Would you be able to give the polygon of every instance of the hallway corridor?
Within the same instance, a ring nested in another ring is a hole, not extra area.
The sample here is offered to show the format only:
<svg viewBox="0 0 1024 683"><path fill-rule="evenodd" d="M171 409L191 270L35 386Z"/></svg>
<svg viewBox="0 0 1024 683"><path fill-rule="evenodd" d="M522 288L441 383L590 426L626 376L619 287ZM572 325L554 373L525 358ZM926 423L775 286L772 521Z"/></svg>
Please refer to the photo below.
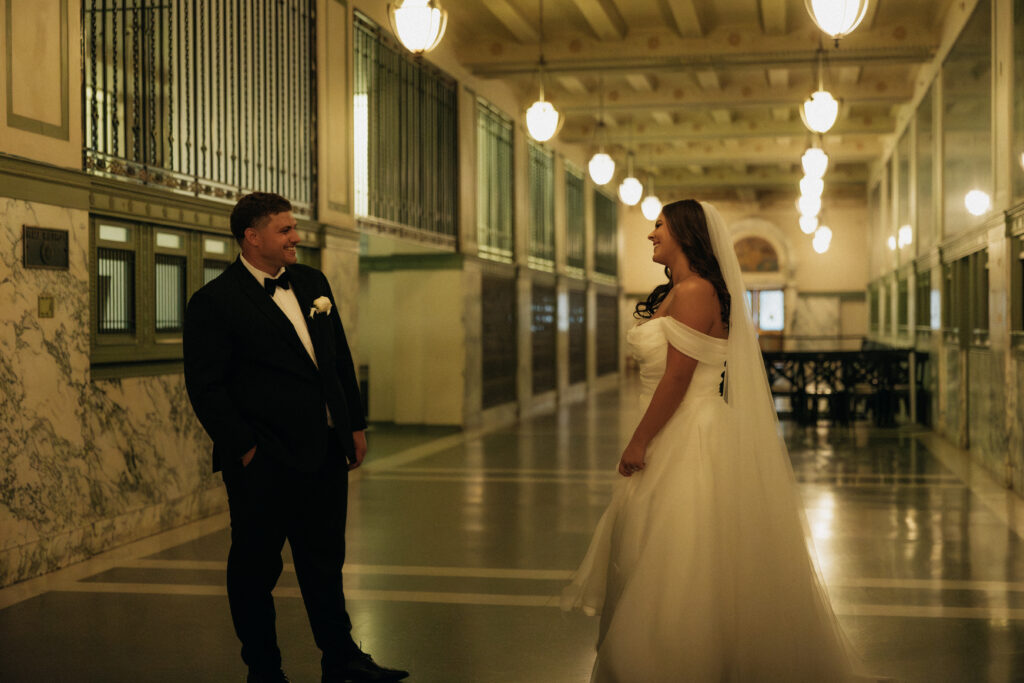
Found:
<svg viewBox="0 0 1024 683"><path fill-rule="evenodd" d="M500 429L473 433L440 429L376 428L371 431L369 464L351 480L346 586L356 637L382 664L410 669L412 683L582 683L588 680L598 619L558 611L555 597L580 559L610 493L616 459L634 419L632 392L624 387ZM1024 681L1024 505L932 433L914 428L879 430L866 427L801 429L785 424L792 457L836 611L872 673L903 681ZM0 682L130 683L242 681L244 676L223 587L229 536L227 513L103 554L87 562L0 591ZM287 565L277 590L278 628L287 673L297 683L319 681L319 663L291 567Z"/></svg>

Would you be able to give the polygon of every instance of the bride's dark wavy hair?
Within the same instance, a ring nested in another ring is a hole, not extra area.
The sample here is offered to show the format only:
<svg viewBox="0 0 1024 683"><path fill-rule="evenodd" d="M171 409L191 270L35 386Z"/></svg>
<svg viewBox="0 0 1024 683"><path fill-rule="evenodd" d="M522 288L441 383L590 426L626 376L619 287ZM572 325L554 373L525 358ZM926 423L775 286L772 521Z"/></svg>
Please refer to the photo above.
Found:
<svg viewBox="0 0 1024 683"><path fill-rule="evenodd" d="M731 301L720 266L714 254L705 213L699 202L691 198L670 203L662 208L662 213L671 234L681 248L689 262L691 271L710 282L714 288L720 304L722 322L728 330L731 305ZM645 300L637 303L633 317L644 319L652 317L673 287L670 269L666 266L665 273L669 281L657 286Z"/></svg>

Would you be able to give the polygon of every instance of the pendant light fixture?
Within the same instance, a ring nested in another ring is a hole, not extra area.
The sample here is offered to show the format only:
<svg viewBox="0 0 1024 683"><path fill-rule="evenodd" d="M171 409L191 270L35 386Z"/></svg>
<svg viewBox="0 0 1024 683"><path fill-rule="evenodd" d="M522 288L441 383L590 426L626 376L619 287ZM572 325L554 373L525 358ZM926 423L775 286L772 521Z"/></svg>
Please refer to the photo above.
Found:
<svg viewBox="0 0 1024 683"><path fill-rule="evenodd" d="M832 231L828 226L822 225L816 230L812 239L812 246L817 253L824 254L829 248L832 237Z"/></svg>
<svg viewBox="0 0 1024 683"><path fill-rule="evenodd" d="M808 129L813 132L823 134L832 128L838 116L839 102L823 87L823 68L824 50L819 45L818 52L818 89L806 99L800 109L801 118Z"/></svg>
<svg viewBox="0 0 1024 683"><path fill-rule="evenodd" d="M654 192L654 184L652 179L648 176L649 180L648 185L648 194L641 203L641 210L646 220L655 220L661 212L662 207L662 203Z"/></svg>
<svg viewBox="0 0 1024 683"><path fill-rule="evenodd" d="M802 167L806 176L822 178L827 169L829 161L829 157L823 150L818 147L809 147L801 157Z"/></svg>
<svg viewBox="0 0 1024 683"><path fill-rule="evenodd" d="M802 196L810 196L821 197L823 192L824 184L823 180L819 177L809 176L804 176L799 183L800 190Z"/></svg>
<svg viewBox="0 0 1024 683"><path fill-rule="evenodd" d="M603 98L604 94L603 79L601 79L600 85L598 122L595 131L595 138L598 143L598 150L591 158L588 164L588 168L591 179L595 184L600 186L608 183L614 175L616 165L614 160L608 154L604 152L603 141L607 134L603 113Z"/></svg>
<svg viewBox="0 0 1024 683"><path fill-rule="evenodd" d="M392 30L406 49L416 55L420 55L431 50L438 45L445 32L447 20L447 11L443 9L439 0L403 0L387 6L389 20Z"/></svg>
<svg viewBox="0 0 1024 683"><path fill-rule="evenodd" d="M818 226L818 218L815 216L801 216L799 219L799 224L802 232L809 235L814 233Z"/></svg>
<svg viewBox="0 0 1024 683"><path fill-rule="evenodd" d="M633 165L633 154L631 151L628 156L627 166L628 170L627 176L620 184L618 190L618 194L621 201L628 206L635 206L640 200L643 194L643 187L639 180L634 176Z"/></svg>
<svg viewBox="0 0 1024 683"><path fill-rule="evenodd" d="M805 6L811 18L822 31L834 39L836 47L840 38L844 37L853 31L861 22L864 18L868 8L869 0L805 0Z"/></svg>
<svg viewBox="0 0 1024 683"><path fill-rule="evenodd" d="M539 42L540 51L538 63L539 97L529 108L526 113L526 121L527 129L532 138L538 142L545 142L553 137L557 132L562 121L562 117L555 107L544 99L544 68L546 63L543 54L544 33L543 28L543 0L539 0Z"/></svg>

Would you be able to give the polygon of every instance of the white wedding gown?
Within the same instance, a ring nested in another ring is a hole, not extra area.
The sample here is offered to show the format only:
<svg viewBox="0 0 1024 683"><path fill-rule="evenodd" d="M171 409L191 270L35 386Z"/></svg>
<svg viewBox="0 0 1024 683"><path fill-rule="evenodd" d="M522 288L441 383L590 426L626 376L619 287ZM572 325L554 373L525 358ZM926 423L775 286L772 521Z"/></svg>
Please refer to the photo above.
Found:
<svg viewBox="0 0 1024 683"><path fill-rule="evenodd" d="M587 554L562 598L562 608L602 614L592 681L596 683L725 682L833 683L851 678L849 653L807 549L799 499L791 470L760 466L757 452L730 452L723 437L744 424L719 394L728 343L701 333L668 316L633 327L627 335L628 346L639 364L645 406L665 371L667 343L699 362L681 405L648 446L644 471L616 482L612 500L600 521Z"/></svg>

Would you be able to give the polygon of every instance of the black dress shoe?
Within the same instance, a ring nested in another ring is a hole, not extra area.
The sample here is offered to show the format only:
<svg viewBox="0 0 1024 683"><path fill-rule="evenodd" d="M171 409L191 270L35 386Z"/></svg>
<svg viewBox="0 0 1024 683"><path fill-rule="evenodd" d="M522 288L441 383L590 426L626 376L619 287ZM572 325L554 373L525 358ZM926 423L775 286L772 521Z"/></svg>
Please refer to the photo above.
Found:
<svg viewBox="0 0 1024 683"><path fill-rule="evenodd" d="M350 658L338 667L329 667L322 662L322 683L382 683L404 679L410 675L408 671L383 667L374 662L370 655L358 650Z"/></svg>
<svg viewBox="0 0 1024 683"><path fill-rule="evenodd" d="M280 667L275 669L259 668L250 667L247 678L247 683L290 683L287 676Z"/></svg>

